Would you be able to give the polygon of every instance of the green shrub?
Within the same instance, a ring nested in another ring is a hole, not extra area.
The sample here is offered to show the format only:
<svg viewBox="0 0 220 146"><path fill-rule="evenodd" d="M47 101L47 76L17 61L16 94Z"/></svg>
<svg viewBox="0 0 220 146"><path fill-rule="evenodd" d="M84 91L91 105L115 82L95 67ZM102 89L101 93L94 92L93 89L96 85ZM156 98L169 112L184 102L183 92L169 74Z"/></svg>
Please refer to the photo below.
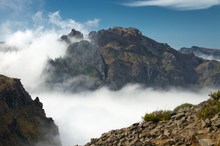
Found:
<svg viewBox="0 0 220 146"><path fill-rule="evenodd" d="M219 100L220 98L220 90L217 90L219 91L212 93L212 91L209 95L212 99L217 100Z"/></svg>
<svg viewBox="0 0 220 146"><path fill-rule="evenodd" d="M185 103L183 104L182 104L178 106L174 109L174 112L176 112L180 110L181 109L183 109L194 106L195 105L193 105L189 103Z"/></svg>
<svg viewBox="0 0 220 146"><path fill-rule="evenodd" d="M215 100L208 100L208 103L202 108L198 111L197 115L198 117L204 119L208 119L206 118L210 119L216 115L216 114L220 113L220 102Z"/></svg>
<svg viewBox="0 0 220 146"><path fill-rule="evenodd" d="M150 121L154 122L165 121L171 119L171 111L167 111L161 110L159 111L155 111L151 113L145 114L145 116L143 118L144 121Z"/></svg>

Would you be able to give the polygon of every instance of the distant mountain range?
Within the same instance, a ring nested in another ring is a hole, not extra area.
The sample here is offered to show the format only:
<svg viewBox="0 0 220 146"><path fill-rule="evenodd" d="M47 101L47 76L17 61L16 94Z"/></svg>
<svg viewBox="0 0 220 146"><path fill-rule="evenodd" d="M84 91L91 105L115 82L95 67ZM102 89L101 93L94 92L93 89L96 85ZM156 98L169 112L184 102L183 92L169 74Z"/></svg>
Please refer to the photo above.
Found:
<svg viewBox="0 0 220 146"><path fill-rule="evenodd" d="M168 88L173 86L178 87L187 87L185 88L195 87L199 88L206 87L218 87L220 84L220 62L213 60L207 60L197 57L192 53L180 53L185 51L182 48L180 52L170 47L168 44L160 43L145 36L136 28L128 28L116 27L105 30L100 30L96 32L94 31L89 33L89 40L83 40L83 34L80 32L73 29L68 35L63 35L60 40L65 42L69 45L64 56L53 60L49 59L47 66L44 71L44 76L46 79L47 86L54 89L62 89L70 91L78 91L86 89L91 90L106 86L113 90L117 90L120 89L127 84L134 84L136 83L141 84L147 87L162 88ZM75 43L70 40L76 39L81 40Z"/></svg>
<svg viewBox="0 0 220 146"><path fill-rule="evenodd" d="M219 62L220 58L220 49L213 49L200 47L194 46L190 47L192 48L181 48L180 51L181 52L185 54L194 53L195 56L210 60L218 60Z"/></svg>

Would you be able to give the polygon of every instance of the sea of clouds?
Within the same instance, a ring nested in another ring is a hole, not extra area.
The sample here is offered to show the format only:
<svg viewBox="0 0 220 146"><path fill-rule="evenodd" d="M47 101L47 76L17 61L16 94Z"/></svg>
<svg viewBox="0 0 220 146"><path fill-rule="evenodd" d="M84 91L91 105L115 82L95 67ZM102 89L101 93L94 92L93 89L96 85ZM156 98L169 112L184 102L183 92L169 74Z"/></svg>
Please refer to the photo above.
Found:
<svg viewBox="0 0 220 146"><path fill-rule="evenodd" d="M40 11L35 13L31 17L31 21L33 25L25 27L18 28L31 22L12 21L7 20L0 24L1 28L0 42L0 74L20 79L26 89L31 95L33 99L38 96L43 103L47 116L52 117L59 128L61 139L64 146L79 144L84 144L94 137L99 137L101 134L110 130L124 127L136 122L142 122L142 117L146 112L150 112L161 109L172 109L182 103L189 103L196 104L207 99L207 96L211 89L207 89L192 91L174 88L166 91L156 90L149 88L143 88L138 85L128 85L119 91L111 91L106 88L104 88L91 92L86 91L78 93L66 93L54 91L40 90L39 86L43 83L42 73L49 57L53 59L64 55L67 45L59 40L60 36L71 31L73 28L82 32L86 35L91 29L98 27L99 19L92 19L82 23L71 19L63 19L61 16L59 11L47 14ZM16 5L11 5L10 9L18 9L22 11L22 8L17 8ZM6 1L0 1L7 6Z"/></svg>

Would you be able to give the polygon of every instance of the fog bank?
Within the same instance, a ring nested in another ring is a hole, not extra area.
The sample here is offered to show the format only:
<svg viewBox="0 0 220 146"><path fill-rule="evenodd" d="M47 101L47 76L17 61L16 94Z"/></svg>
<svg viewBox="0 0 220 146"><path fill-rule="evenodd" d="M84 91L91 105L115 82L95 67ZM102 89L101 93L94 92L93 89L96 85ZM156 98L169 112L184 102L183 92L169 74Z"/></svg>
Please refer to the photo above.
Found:
<svg viewBox="0 0 220 146"><path fill-rule="evenodd" d="M100 137L102 133L107 132L112 129L116 129L125 127L137 122L142 122L142 116L147 112L151 112L155 110L164 109L172 109L179 105L183 103L189 103L196 104L207 99L208 97L208 93L212 90L206 89L201 90L197 92L198 93L176 89L172 89L168 91L164 91L149 89L151 88L143 89L136 85L131 85L126 87L119 91L110 91L104 88L93 92L87 92L76 94L60 93L52 92L54 93L33 94L33 96L39 96L44 105L44 108L48 116L52 116L59 128L62 142L64 146L79 144L84 144L90 141L90 138Z"/></svg>

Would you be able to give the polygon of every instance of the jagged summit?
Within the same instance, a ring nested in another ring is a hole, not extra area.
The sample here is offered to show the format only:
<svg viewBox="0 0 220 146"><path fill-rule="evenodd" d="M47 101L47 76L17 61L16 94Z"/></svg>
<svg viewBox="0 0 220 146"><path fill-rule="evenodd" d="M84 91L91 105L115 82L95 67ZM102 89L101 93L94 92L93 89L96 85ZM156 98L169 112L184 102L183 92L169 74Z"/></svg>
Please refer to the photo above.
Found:
<svg viewBox="0 0 220 146"><path fill-rule="evenodd" d="M83 38L83 34L79 31L74 30L76 29L72 29L70 33L67 35L65 35L61 36L61 40L68 42L66 43L71 43L72 41L70 40L75 39L82 40Z"/></svg>
<svg viewBox="0 0 220 146"><path fill-rule="evenodd" d="M94 41L100 45L106 45L106 43L110 42L114 42L114 41L118 43L128 43L128 44L141 42L142 41L148 41L150 43L157 43L157 42L153 40L142 35L141 31L136 28L131 27L127 28L119 27L113 27L113 28L98 30L100 31L94 32L94 31L89 33L89 37Z"/></svg>
<svg viewBox="0 0 220 146"><path fill-rule="evenodd" d="M171 86L188 87L199 87L213 86L215 87L220 85L220 77L219 79L220 66L220 62L210 62L197 57L193 54L184 54L172 48L167 43L160 43L152 39L142 35L142 34L138 29L134 28L113 27L108 29L103 29L96 32L94 31L89 33L90 42L84 40L74 43L70 43L66 51L66 55L64 57L53 60L49 60L48 65L44 72L48 86L48 87L73 91L77 91L86 89L93 90L105 86L109 87L111 89L116 90L121 89L124 85L136 83L141 84L147 87L166 88Z"/></svg>

